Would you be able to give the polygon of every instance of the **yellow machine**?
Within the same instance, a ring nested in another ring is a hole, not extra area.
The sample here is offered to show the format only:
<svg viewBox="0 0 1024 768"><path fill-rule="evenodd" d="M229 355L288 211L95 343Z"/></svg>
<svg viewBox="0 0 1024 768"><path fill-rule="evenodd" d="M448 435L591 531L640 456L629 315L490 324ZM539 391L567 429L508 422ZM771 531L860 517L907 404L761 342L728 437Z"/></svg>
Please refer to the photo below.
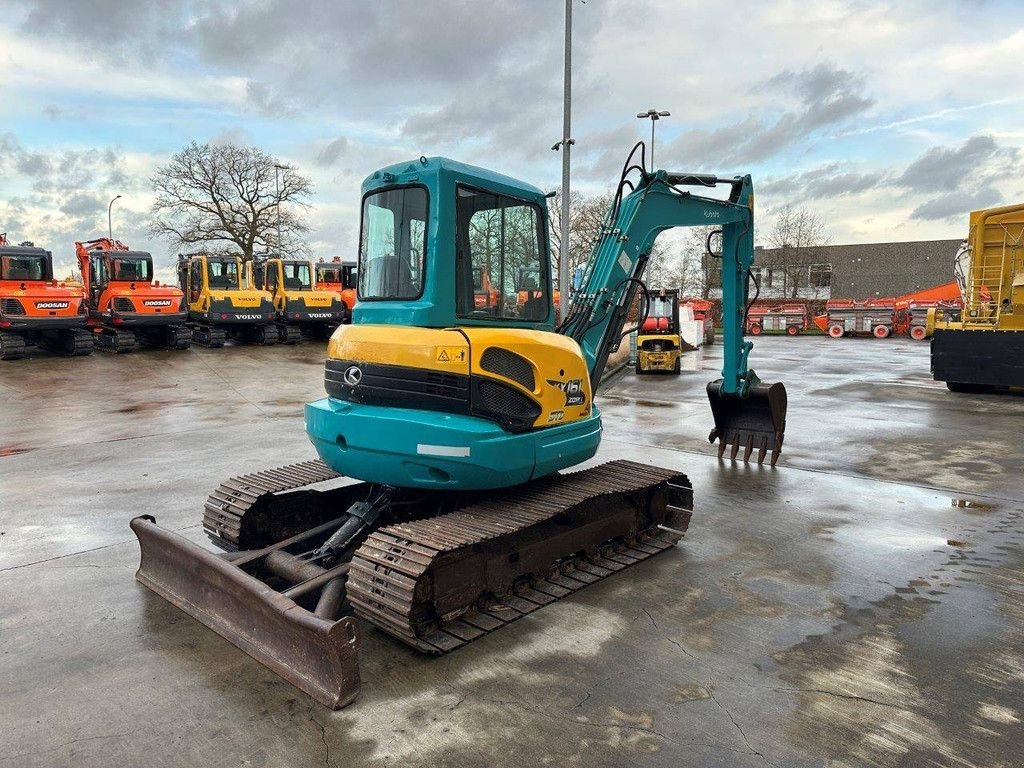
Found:
<svg viewBox="0 0 1024 768"><path fill-rule="evenodd" d="M237 341L268 345L274 344L278 338L272 297L268 292L249 287L244 280L241 259L236 256L195 253L178 255L178 273L179 283L185 295L188 311L187 323L193 332L193 341L208 347L221 347L229 337Z"/></svg>
<svg viewBox="0 0 1024 768"><path fill-rule="evenodd" d="M637 374L652 372L670 372L677 375L681 372L682 339L680 335L678 290L662 290L656 291L648 291L646 295L647 305L647 317L642 321L637 338L637 356L635 370Z"/></svg>
<svg viewBox="0 0 1024 768"><path fill-rule="evenodd" d="M1024 386L1024 203L971 212L968 237L956 255L955 272L963 297L964 307L959 321L936 319L931 351L931 366L935 380L945 381L949 389L956 392L984 392L999 388Z"/></svg>
<svg viewBox="0 0 1024 768"><path fill-rule="evenodd" d="M337 293L318 289L313 264L310 260L261 254L245 264L248 284L267 291L271 296L279 338L282 343L293 344L303 339L325 339L345 320L346 306Z"/></svg>

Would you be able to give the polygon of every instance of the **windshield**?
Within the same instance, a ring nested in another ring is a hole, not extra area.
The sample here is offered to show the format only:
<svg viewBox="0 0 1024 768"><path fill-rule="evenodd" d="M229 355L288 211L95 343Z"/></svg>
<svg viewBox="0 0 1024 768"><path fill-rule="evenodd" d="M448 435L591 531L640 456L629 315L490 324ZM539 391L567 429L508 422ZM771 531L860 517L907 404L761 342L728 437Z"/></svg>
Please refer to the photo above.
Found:
<svg viewBox="0 0 1024 768"><path fill-rule="evenodd" d="M406 187L386 190L368 195L363 204L359 261L359 295L361 299L414 299L422 295L425 253L425 236L428 202L427 191L421 187Z"/></svg>
<svg viewBox="0 0 1024 768"><path fill-rule="evenodd" d="M547 256L543 231L543 217L538 206L522 200L466 187L458 187L456 211L457 227L457 258L456 269L458 314L464 317L542 321L548 317L550 309L547 281L540 278L547 273Z"/></svg>
<svg viewBox="0 0 1024 768"><path fill-rule="evenodd" d="M284 276L285 288L289 290L312 290L311 272L309 264L304 262L286 263L282 264Z"/></svg>
<svg viewBox="0 0 1024 768"><path fill-rule="evenodd" d="M319 282L332 284L341 282L341 278L340 269L336 268L321 268L319 271Z"/></svg>
<svg viewBox="0 0 1024 768"><path fill-rule="evenodd" d="M38 281L47 279L47 266L45 257L32 255L26 256L15 256L5 255L0 258L0 280Z"/></svg>
<svg viewBox="0 0 1024 768"><path fill-rule="evenodd" d="M149 282L152 278L152 261L147 258L133 258L111 257L110 281Z"/></svg>
<svg viewBox="0 0 1024 768"><path fill-rule="evenodd" d="M237 264L234 260L224 261L210 260L208 263L208 275L209 287L212 289L220 288L225 289L235 288L239 286Z"/></svg>
<svg viewBox="0 0 1024 768"><path fill-rule="evenodd" d="M655 296L649 297L650 303L648 317L672 317L672 299L667 297Z"/></svg>

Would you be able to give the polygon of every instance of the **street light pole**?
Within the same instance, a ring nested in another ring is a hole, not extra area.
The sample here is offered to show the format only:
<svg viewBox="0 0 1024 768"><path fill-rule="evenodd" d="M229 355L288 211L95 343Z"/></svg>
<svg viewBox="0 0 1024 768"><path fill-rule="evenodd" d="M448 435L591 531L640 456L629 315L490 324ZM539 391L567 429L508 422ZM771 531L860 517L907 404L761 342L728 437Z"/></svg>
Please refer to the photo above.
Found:
<svg viewBox="0 0 1024 768"><path fill-rule="evenodd" d="M565 0L564 63L563 107L562 168L561 229L560 237L559 290L560 294L559 307L559 315L562 321L567 317L569 302L570 223L570 147L574 142L571 138L571 58L572 36L572 0Z"/></svg>
<svg viewBox="0 0 1024 768"><path fill-rule="evenodd" d="M119 194L112 199L111 199L108 205L108 238L113 241L112 232L112 206L114 202L123 196Z"/></svg>
<svg viewBox="0 0 1024 768"><path fill-rule="evenodd" d="M668 111L660 111L653 109L647 110L649 111L637 113L637 119L651 119L651 172L655 171L656 167L654 163L655 129L656 122L663 117L667 117L672 114Z"/></svg>

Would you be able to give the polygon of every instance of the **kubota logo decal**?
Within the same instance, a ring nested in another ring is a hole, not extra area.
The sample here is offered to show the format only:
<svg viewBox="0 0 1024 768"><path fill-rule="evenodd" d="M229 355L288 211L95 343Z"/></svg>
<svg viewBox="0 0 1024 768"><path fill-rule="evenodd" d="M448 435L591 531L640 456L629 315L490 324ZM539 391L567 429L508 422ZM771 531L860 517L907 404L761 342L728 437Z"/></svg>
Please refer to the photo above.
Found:
<svg viewBox="0 0 1024 768"><path fill-rule="evenodd" d="M69 302L65 301L44 301L35 303L36 308L42 310L52 310L67 309L69 306Z"/></svg>
<svg viewBox="0 0 1024 768"><path fill-rule="evenodd" d="M150 299L143 301L144 306L151 307L166 307L171 305L171 300L167 299L157 300L159 299Z"/></svg>
<svg viewBox="0 0 1024 768"><path fill-rule="evenodd" d="M561 390L564 394L566 399L565 406L579 406L584 404L586 399L583 390L581 379L575 379L567 381L559 381L548 378L547 383Z"/></svg>

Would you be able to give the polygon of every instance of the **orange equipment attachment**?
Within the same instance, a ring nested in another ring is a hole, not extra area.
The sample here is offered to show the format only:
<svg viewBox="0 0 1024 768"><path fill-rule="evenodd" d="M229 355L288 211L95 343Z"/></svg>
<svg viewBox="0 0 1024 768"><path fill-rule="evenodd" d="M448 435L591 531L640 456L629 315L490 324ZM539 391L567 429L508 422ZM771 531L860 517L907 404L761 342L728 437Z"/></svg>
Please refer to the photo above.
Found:
<svg viewBox="0 0 1024 768"><path fill-rule="evenodd" d="M0 359L15 359L25 356L29 347L37 346L70 356L88 354L93 348L91 336L85 330L86 318L85 293L81 285L53 280L52 253L27 242L12 246L5 235L0 235Z"/></svg>
<svg viewBox="0 0 1024 768"><path fill-rule="evenodd" d="M89 325L97 335L100 346L118 352L133 351L139 343L176 349L184 349L191 345L191 332L184 324L187 318L187 310L183 293L180 288L154 281L152 256L148 252L131 250L122 242L106 238L76 243L76 255L87 297Z"/></svg>

